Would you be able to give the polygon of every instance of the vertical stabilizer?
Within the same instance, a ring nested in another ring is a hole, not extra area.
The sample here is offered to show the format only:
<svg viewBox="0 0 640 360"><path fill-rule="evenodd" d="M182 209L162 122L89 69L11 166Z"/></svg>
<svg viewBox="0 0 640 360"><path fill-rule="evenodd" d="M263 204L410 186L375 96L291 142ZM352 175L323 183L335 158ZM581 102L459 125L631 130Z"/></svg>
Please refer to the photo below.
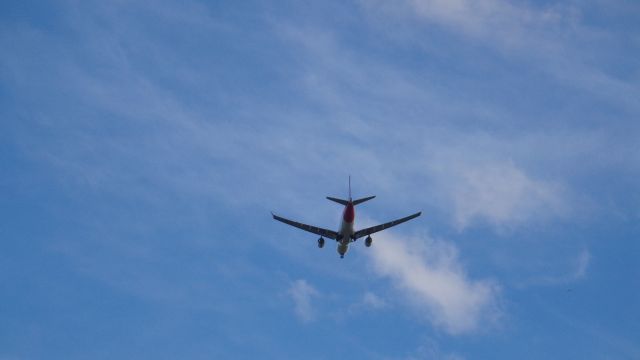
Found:
<svg viewBox="0 0 640 360"><path fill-rule="evenodd" d="M351 182L350 180L351 178L349 174L349 200L350 202L352 198L351 191Z"/></svg>

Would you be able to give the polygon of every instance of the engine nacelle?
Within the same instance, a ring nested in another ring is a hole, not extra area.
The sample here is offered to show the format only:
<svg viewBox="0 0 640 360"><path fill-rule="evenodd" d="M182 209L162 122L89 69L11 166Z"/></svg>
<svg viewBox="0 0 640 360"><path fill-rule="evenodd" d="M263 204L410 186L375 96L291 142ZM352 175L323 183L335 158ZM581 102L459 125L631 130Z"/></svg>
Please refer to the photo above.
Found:
<svg viewBox="0 0 640 360"><path fill-rule="evenodd" d="M372 244L372 238L370 236L367 236L366 240L365 238L365 245L366 247L370 247Z"/></svg>
<svg viewBox="0 0 640 360"><path fill-rule="evenodd" d="M321 236L318 240L318 246L319 248L323 248L325 241Z"/></svg>

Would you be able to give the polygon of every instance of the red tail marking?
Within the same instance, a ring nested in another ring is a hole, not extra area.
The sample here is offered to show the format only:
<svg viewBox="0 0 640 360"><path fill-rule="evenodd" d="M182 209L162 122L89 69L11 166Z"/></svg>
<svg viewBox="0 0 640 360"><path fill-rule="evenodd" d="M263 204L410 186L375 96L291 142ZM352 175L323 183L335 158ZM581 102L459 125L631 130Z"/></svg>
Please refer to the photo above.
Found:
<svg viewBox="0 0 640 360"><path fill-rule="evenodd" d="M353 205L351 201L349 201L349 202L345 208L343 216L343 220L348 223L352 223L354 221L355 215L355 210Z"/></svg>

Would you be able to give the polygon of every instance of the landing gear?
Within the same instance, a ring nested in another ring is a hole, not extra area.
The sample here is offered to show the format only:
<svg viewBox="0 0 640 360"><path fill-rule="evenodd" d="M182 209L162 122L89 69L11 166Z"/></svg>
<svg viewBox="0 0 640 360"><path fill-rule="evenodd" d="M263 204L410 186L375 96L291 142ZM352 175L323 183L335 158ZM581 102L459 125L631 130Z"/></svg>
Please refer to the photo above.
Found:
<svg viewBox="0 0 640 360"><path fill-rule="evenodd" d="M344 258L344 254L341 254L340 257L342 260Z"/></svg>
<svg viewBox="0 0 640 360"><path fill-rule="evenodd" d="M318 246L319 248L323 248L325 241L323 238L324 237L320 237L318 240Z"/></svg>

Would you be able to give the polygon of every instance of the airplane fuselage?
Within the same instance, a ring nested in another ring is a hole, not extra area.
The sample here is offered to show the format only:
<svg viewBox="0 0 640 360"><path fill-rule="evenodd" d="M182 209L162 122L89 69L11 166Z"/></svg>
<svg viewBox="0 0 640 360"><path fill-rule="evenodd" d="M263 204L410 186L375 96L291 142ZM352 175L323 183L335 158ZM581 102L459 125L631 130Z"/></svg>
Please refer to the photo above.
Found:
<svg viewBox="0 0 640 360"><path fill-rule="evenodd" d="M340 228L338 232L340 237L338 244L337 250L341 258L342 258L347 251L349 246L349 243L353 241L353 237L355 233L354 227L355 217L355 207L350 199L343 212Z"/></svg>

